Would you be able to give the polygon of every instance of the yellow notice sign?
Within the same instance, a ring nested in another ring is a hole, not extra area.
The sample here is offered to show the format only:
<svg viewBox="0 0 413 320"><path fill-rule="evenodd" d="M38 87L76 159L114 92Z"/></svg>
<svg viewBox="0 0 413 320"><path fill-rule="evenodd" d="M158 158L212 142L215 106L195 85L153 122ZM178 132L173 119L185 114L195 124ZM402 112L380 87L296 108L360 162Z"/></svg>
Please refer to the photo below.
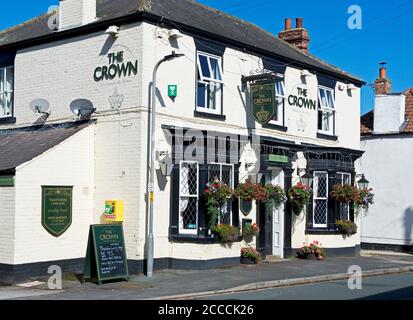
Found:
<svg viewBox="0 0 413 320"><path fill-rule="evenodd" d="M150 202L153 203L154 201L154 192L150 192L150 196L149 199L150 197Z"/></svg>

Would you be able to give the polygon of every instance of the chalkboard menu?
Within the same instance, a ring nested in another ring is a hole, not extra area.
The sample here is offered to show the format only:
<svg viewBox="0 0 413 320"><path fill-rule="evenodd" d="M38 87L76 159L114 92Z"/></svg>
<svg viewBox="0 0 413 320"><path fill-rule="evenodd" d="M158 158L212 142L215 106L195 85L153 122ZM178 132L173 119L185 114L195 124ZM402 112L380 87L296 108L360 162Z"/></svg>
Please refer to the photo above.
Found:
<svg viewBox="0 0 413 320"><path fill-rule="evenodd" d="M89 280L96 279L100 285L104 281L129 278L123 228L122 224L110 224L106 225L92 225L90 228L85 264L83 280Z"/></svg>

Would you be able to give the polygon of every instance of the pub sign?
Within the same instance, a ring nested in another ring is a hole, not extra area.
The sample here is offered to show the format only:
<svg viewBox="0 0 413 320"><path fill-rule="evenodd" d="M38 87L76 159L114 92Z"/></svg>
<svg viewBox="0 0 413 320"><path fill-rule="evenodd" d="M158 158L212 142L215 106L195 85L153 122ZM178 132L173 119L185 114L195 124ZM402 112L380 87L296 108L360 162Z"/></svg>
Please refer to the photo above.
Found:
<svg viewBox="0 0 413 320"><path fill-rule="evenodd" d="M73 191L73 187L49 186L42 186L42 225L48 233L55 237L58 237L65 233L72 224L72 209Z"/></svg>
<svg viewBox="0 0 413 320"><path fill-rule="evenodd" d="M258 123L262 124L266 124L271 121L276 111L276 98L275 85L274 81L269 83L253 84L250 86L251 90L251 112L253 117Z"/></svg>

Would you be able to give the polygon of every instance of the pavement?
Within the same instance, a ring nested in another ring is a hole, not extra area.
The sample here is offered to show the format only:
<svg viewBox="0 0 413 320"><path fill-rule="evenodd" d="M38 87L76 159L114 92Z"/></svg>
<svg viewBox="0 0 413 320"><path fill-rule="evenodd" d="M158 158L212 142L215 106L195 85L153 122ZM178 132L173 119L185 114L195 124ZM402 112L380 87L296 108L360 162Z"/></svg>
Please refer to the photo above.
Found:
<svg viewBox="0 0 413 320"><path fill-rule="evenodd" d="M143 275L132 276L129 282L108 283L101 286L91 283L82 284L75 276L66 276L63 281L63 290L49 290L45 284L31 288L9 287L0 287L0 299L66 300L138 300L151 299L155 300L172 299L190 299L221 294L279 287L345 279L348 277L348 270L350 266L359 266L365 276L403 273L413 271L413 255L374 255L369 256L341 258L329 258L324 261L300 260L296 259L262 263L258 265L242 265L238 267L208 270L168 270L156 272L152 278L148 278ZM38 280L43 281L47 282L47 278Z"/></svg>

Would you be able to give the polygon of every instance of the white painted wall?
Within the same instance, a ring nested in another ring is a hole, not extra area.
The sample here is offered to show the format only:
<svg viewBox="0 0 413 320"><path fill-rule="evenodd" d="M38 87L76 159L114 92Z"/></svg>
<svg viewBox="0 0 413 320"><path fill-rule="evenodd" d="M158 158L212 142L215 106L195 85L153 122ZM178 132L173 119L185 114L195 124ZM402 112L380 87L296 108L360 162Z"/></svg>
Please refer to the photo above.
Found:
<svg viewBox="0 0 413 320"><path fill-rule="evenodd" d="M14 233L15 221L15 187L0 187L0 208L1 206L0 215L1 224L0 233L0 264L13 264L14 260L15 232Z"/></svg>
<svg viewBox="0 0 413 320"><path fill-rule="evenodd" d="M87 240L84 232L86 224L99 223L105 200L119 198L125 201L125 234L129 259L143 259L146 224L146 204L147 122L150 86L154 64L173 50L185 53L185 57L162 64L158 74L158 87L161 98L158 102L157 135L160 141L166 140L160 125L164 124L247 135L247 128L256 127L258 134L294 141L336 147L359 148L359 129L360 89L353 91L350 97L346 91L336 90L337 124L338 142L317 139L317 111L299 113L286 103L286 123L289 131L285 133L262 128L251 119L246 94L239 92L241 76L259 68L262 64L258 58L227 47L224 57L224 113L227 118L226 122L194 118L196 73L194 39L186 35L178 40L178 48L172 47L167 39L157 37L159 29L146 23L122 27L118 38L114 41L102 32L21 50L17 53L15 69L15 114L18 126L31 125L39 120L28 107L31 101L37 98L45 98L50 102L52 114L48 121L53 122L72 121L74 117L68 107L73 100L83 98L91 100L97 109L94 137L94 155L83 169L93 171L94 197L89 211L93 216L86 215L79 226L73 226L64 245L60 243L61 239L52 239L42 230L36 227L34 235L40 240L27 246L28 231L40 216L35 214L40 197L33 181L44 184L49 180L53 183L66 184L70 180L77 184L86 184L79 172L68 174L50 169L41 177L30 171L31 165L18 171L19 188L16 192L16 215L18 219L16 226L16 263L83 256ZM187 259L198 259L239 256L239 248L237 244L230 250L218 245L213 246L177 244L169 243L170 199L170 177L155 186L155 258L172 257ZM138 59L139 71L137 76L100 82L94 81L93 76L95 68L108 64L108 54L124 51L126 61ZM300 70L288 66L285 77L287 95L291 94L295 87L301 83ZM109 99L117 93L123 96L123 104L119 111L111 110ZM310 94L317 100L317 77L307 78ZM167 95L167 84L178 84L178 97L173 101ZM297 131L297 122L302 116L306 124L306 131ZM36 172L45 172L47 165L39 162ZM73 150L64 162L74 158ZM196 254L197 250L205 250L206 255ZM46 244L50 242L51 249L46 250ZM240 179L244 178L246 172L241 172ZM84 179L91 177L85 171Z"/></svg>
<svg viewBox="0 0 413 320"><path fill-rule="evenodd" d="M413 178L413 172L409 165L409 161L413 156L413 137L409 136L396 136L392 137L362 138L362 147L365 152L361 165L363 171L370 182L370 186L374 189L375 197L375 204L371 207L367 216L363 217L362 232L362 242L384 244L409 245L413 245L413 190L411 186L411 182Z"/></svg>
<svg viewBox="0 0 413 320"><path fill-rule="evenodd" d="M15 204L15 243L13 264L17 264L68 259L81 258L85 256L88 237L89 227L93 222L94 192L94 126L91 125L69 138L59 145L27 163L23 164L16 169ZM74 186L73 193L73 214L71 227L60 237L56 238L49 234L41 225L42 186L54 186Z"/></svg>
<svg viewBox="0 0 413 320"><path fill-rule="evenodd" d="M406 96L403 94L395 94L393 95L379 95L375 97L374 120L374 127L373 131L376 133L399 133L401 127L405 121L405 106Z"/></svg>

